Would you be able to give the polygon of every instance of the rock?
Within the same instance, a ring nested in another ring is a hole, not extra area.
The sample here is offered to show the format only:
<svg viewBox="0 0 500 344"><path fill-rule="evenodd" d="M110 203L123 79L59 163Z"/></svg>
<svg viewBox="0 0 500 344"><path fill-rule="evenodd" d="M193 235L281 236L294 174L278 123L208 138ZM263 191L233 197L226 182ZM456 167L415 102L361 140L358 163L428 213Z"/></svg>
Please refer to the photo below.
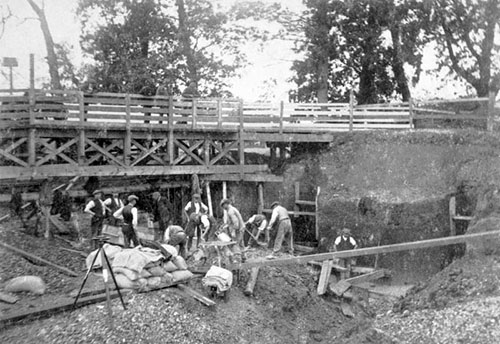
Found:
<svg viewBox="0 0 500 344"><path fill-rule="evenodd" d="M4 290L8 292L30 292L34 294L41 295L45 293L47 287L43 280L37 276L20 276L7 281Z"/></svg>

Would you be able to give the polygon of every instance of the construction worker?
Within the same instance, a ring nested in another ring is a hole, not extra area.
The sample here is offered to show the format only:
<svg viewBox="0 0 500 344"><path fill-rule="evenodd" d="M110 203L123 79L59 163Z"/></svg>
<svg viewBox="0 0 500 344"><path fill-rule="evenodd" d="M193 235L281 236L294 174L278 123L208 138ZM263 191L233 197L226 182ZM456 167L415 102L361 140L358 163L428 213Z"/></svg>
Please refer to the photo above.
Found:
<svg viewBox="0 0 500 344"><path fill-rule="evenodd" d="M109 210L108 217L108 224L112 226L119 226L120 224L119 219L118 219L112 215L118 210L124 206L123 202L120 198L118 193L114 192L113 193L113 194L104 201L104 203Z"/></svg>
<svg viewBox="0 0 500 344"><path fill-rule="evenodd" d="M187 226L187 230L189 238L188 245L188 249L192 248L193 237L196 236L198 240L196 246L197 248L201 241L215 240L216 236L215 233L217 224L215 218L205 213L197 214L199 213L192 213L189 218L189 221Z"/></svg>
<svg viewBox="0 0 500 344"><path fill-rule="evenodd" d="M137 235L135 228L136 229L138 221L138 212L135 206L139 198L134 195L129 195L127 201L128 199L128 204L122 207L116 211L112 214L113 218L123 221L122 227L122 231L124 239L124 247L127 248L132 247L131 243L133 240L134 247L140 245Z"/></svg>
<svg viewBox="0 0 500 344"><path fill-rule="evenodd" d="M351 230L348 228L343 228L340 235L335 239L334 244L334 251L340 251L356 249L358 246L356 241L351 235ZM347 258L349 259L339 259L339 265L348 269L344 277L348 278L350 275L351 266L355 263L353 259Z"/></svg>
<svg viewBox="0 0 500 344"><path fill-rule="evenodd" d="M153 202L153 212L152 217L153 215L154 229L154 240L159 241L163 240L165 231L169 223L170 218L169 211L169 203L167 199L163 198L159 192L155 192L152 194Z"/></svg>
<svg viewBox="0 0 500 344"><path fill-rule="evenodd" d="M267 228L268 231L272 230L275 225L277 226L278 230L276 236L273 250L272 254L265 258L274 259L281 249L282 244L284 239L288 239L289 253L293 255L294 251L293 240L293 234L291 222L287 209L281 206L279 202L274 201L271 206L272 212L271 219Z"/></svg>
<svg viewBox="0 0 500 344"><path fill-rule="evenodd" d="M231 203L229 199L223 199L220 204L222 209L227 212L227 222L225 225L231 238L237 243L233 248L233 253L236 255L240 255L243 263L246 260L243 252L245 249L244 243L243 236L245 229L245 223L240 213Z"/></svg>
<svg viewBox="0 0 500 344"><path fill-rule="evenodd" d="M184 230L181 226L175 225L169 225L165 231L164 240L163 238L164 243L168 244L172 246L179 246L178 252L183 258L187 258L187 236Z"/></svg>
<svg viewBox="0 0 500 344"><path fill-rule="evenodd" d="M102 229L106 211L106 207L102 200L102 190L95 190L93 193L94 199L89 201L85 207L84 212L92 215L91 222L91 238L102 235ZM97 240L93 239L92 238L91 245L92 251L98 248Z"/></svg>
<svg viewBox="0 0 500 344"><path fill-rule="evenodd" d="M258 243L259 236L263 231L265 234L265 244L269 244L270 239L269 236L269 232L267 229L267 220L264 214L255 214L247 220L245 224L247 228L250 227L250 231L251 235L248 243L247 248L251 247L254 240Z"/></svg>
<svg viewBox="0 0 500 344"><path fill-rule="evenodd" d="M195 214L207 213L208 212L208 208L201 200L201 195L196 193L192 195L192 200L188 202L184 208L184 214L185 218L189 221L190 217L190 215L194 213Z"/></svg>

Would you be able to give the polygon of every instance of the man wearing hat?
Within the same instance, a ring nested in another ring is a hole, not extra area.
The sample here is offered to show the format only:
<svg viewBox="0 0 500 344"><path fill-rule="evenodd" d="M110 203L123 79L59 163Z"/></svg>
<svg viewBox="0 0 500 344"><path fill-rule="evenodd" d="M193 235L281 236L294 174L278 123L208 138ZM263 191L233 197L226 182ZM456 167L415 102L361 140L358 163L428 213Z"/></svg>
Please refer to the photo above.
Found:
<svg viewBox="0 0 500 344"><path fill-rule="evenodd" d="M152 212L153 218L153 222L155 222L154 229L154 241L159 241L163 240L165 231L169 223L170 217L169 212L170 206L169 208L169 203L167 199L161 196L160 192L155 192L152 194L153 202L153 208Z"/></svg>
<svg viewBox="0 0 500 344"><path fill-rule="evenodd" d="M356 249L358 246L356 241L351 235L351 230L348 228L343 228L340 235L335 239L334 244L334 251L340 251ZM350 270L353 263L353 259L340 259L338 264L349 269L345 275L344 273L344 278L348 278L350 275Z"/></svg>
<svg viewBox="0 0 500 344"><path fill-rule="evenodd" d="M106 211L107 208L104 204L102 200L102 190L95 190L93 193L94 199L89 201L85 207L84 212L92 215L91 222L91 238L102 235L102 229ZM91 242L91 248L94 250L98 248L97 241L93 240Z"/></svg>
<svg viewBox="0 0 500 344"><path fill-rule="evenodd" d="M278 229L276 236L273 250L272 254L266 258L273 259L280 250L283 242L283 240L287 240L289 248L288 247L289 253L293 255L294 251L293 240L293 234L291 222L287 209L282 206L277 201L272 203L271 207L272 211L271 219L267 228L267 230L272 230L273 226L277 223Z"/></svg>
<svg viewBox="0 0 500 344"><path fill-rule="evenodd" d="M184 213L185 219L189 220L190 219L190 215L194 213L195 214L207 213L208 212L208 208L201 200L201 195L197 193L196 193L192 195L192 200L188 202L184 208Z"/></svg>
<svg viewBox="0 0 500 344"><path fill-rule="evenodd" d="M112 215L118 210L124 206L123 202L120 198L118 193L117 192L113 192L111 196L111 197L106 198L103 203L107 206L109 210L108 217L108 224L112 226L119 226L119 220Z"/></svg>
<svg viewBox="0 0 500 344"><path fill-rule="evenodd" d="M138 221L138 212L135 206L137 202L138 197L134 195L128 195L128 203L126 206L122 207L113 213L113 217L118 219L123 220L122 229L124 240L124 247L127 248L131 247L132 240L135 247L140 245L135 229L137 225Z"/></svg>
<svg viewBox="0 0 500 344"><path fill-rule="evenodd" d="M183 258L187 259L187 236L184 230L181 226L175 225L169 225L166 229L164 239L163 238L164 243L168 244L172 246L179 246L178 252Z"/></svg>
<svg viewBox="0 0 500 344"><path fill-rule="evenodd" d="M245 223L238 209L237 209L231 204L230 200L226 198L222 200L220 204L222 208L226 211L227 215L227 223L224 225L228 227L227 228L232 239L238 243L234 247L234 251L235 255L241 255L242 261L245 261L245 257L242 251L245 249L243 237L245 229Z"/></svg>

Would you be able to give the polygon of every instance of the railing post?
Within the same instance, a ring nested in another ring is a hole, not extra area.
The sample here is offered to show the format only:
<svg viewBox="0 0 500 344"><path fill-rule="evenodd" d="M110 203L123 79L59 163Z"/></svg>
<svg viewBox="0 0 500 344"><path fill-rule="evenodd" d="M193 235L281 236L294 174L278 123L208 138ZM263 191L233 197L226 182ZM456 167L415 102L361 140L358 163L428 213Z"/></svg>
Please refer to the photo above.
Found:
<svg viewBox="0 0 500 344"><path fill-rule="evenodd" d="M207 136L203 144L204 156L204 162L207 167L210 165L210 140Z"/></svg>
<svg viewBox="0 0 500 344"><path fill-rule="evenodd" d="M238 108L239 114L240 123L239 128L239 155L240 165L244 165L245 164L244 153L244 129L243 108L243 101L244 100L240 99L239 104L239 110Z"/></svg>
<svg viewBox="0 0 500 344"><path fill-rule="evenodd" d="M217 101L217 126L220 130L222 127L222 99L218 98Z"/></svg>
<svg viewBox="0 0 500 344"><path fill-rule="evenodd" d="M264 183L260 182L257 184L258 194L258 199L257 212L258 214L262 214L263 213L264 205L263 185L263 184Z"/></svg>
<svg viewBox="0 0 500 344"><path fill-rule="evenodd" d="M414 127L414 117L413 104L413 100L410 96L409 101L409 123L410 129L413 129Z"/></svg>
<svg viewBox="0 0 500 344"><path fill-rule="evenodd" d="M284 103L283 99L280 103L279 124L279 134L283 134L283 125L284 107Z"/></svg>
<svg viewBox="0 0 500 344"><path fill-rule="evenodd" d="M36 130L32 127L35 123L35 114L34 110L35 104L35 96L34 73L34 54L30 54L30 78L29 103L29 122L30 126L28 140L28 163L30 167L34 167L36 163Z"/></svg>
<svg viewBox="0 0 500 344"><path fill-rule="evenodd" d="M194 98L192 101L192 129L196 129L197 121L197 105L198 99Z"/></svg>
<svg viewBox="0 0 500 344"><path fill-rule="evenodd" d="M349 131L353 131L354 110L354 97L353 90L350 91L349 100Z"/></svg>
<svg viewBox="0 0 500 344"><path fill-rule="evenodd" d="M493 131L494 127L495 107L495 101L496 95L494 91L490 90L489 92L488 107L487 127L488 132L489 131Z"/></svg>
<svg viewBox="0 0 500 344"><path fill-rule="evenodd" d="M125 121L126 119L125 127L126 131L125 132L123 152L124 152L124 162L126 166L130 165L131 159L131 141L132 137L131 130L131 118L130 120L131 112L131 99L129 94L126 94L125 99L126 112L126 116Z"/></svg>
<svg viewBox="0 0 500 344"><path fill-rule="evenodd" d="M169 164L173 165L175 157L174 154L174 123L173 119L174 113L173 100L173 96L169 96L169 100L168 121L168 147L167 145Z"/></svg>
<svg viewBox="0 0 500 344"><path fill-rule="evenodd" d="M83 166L85 162L85 131L84 127L85 119L85 112L84 93L81 91L78 92L79 110L79 117L80 127L79 131L78 150L78 165Z"/></svg>

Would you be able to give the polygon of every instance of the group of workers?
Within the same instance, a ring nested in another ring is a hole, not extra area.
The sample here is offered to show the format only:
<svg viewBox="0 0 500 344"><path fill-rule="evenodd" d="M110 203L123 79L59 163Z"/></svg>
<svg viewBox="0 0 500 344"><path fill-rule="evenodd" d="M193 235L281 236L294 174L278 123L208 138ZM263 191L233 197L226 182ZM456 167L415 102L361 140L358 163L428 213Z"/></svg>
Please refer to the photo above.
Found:
<svg viewBox="0 0 500 344"><path fill-rule="evenodd" d="M220 233L225 233L234 243L232 250L233 254L241 257L241 261L245 261L245 253L253 244L260 244L259 239L263 234L265 239L264 245L268 246L270 241L270 232L273 228L277 228L272 254L266 258L273 259L281 250L284 240L287 244L289 253L293 255L293 235L291 221L287 209L277 202L273 202L271 206L272 212L269 223L265 215L257 214L252 216L245 222L237 208L226 198L219 203L225 214L223 225L219 227L216 219L208 213L208 207L202 202L200 194L194 194L191 201L187 203L183 210L187 222L184 227L173 224L169 202L158 192L152 192L153 200L151 218L154 230L154 241L167 243L174 246L179 246L179 253L186 258L188 251L198 247L201 242L217 241ZM92 215L91 222L91 235L93 239L101 234L105 219L108 218L108 224L116 226L121 225L125 247L139 246L140 242L136 231L138 220L138 211L136 205L139 198L135 195L128 195L126 206L116 193L103 201L103 192L96 189L93 193L94 198L87 203L84 212ZM248 232L250 239L245 247L244 238L245 231ZM96 241L92 239L92 248L96 249Z"/></svg>

